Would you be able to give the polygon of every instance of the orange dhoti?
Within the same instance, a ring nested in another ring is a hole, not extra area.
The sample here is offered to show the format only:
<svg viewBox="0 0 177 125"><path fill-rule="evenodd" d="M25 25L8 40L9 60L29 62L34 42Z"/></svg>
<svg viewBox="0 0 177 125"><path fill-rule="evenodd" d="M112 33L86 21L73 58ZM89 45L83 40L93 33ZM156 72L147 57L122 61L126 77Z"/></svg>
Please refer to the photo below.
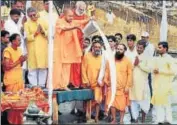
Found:
<svg viewBox="0 0 177 125"><path fill-rule="evenodd" d="M94 96L94 101L99 104L101 103L103 98L102 95L102 87L95 87L91 90L93 90Z"/></svg>
<svg viewBox="0 0 177 125"><path fill-rule="evenodd" d="M124 111L126 110L124 109L128 106L129 106L130 103L128 95L123 92L124 91L122 88L121 90L117 90L116 95L114 101L112 105L113 108L114 106L117 110Z"/></svg>
<svg viewBox="0 0 177 125"><path fill-rule="evenodd" d="M53 89L66 89L69 83L70 79L70 72L71 64L74 63L81 63L82 50L81 49L77 35L77 29L69 30L62 30L68 27L74 26L76 25L73 21L70 23L65 20L65 17L62 18L57 20L56 25L56 32L54 38L54 49L53 74Z"/></svg>
<svg viewBox="0 0 177 125"><path fill-rule="evenodd" d="M63 89L67 88L68 84L69 84L70 70L71 64L67 63L57 63L55 64L54 62L53 75L53 84L54 82L53 87L55 89Z"/></svg>
<svg viewBox="0 0 177 125"><path fill-rule="evenodd" d="M92 109L94 109L96 104L101 104L103 99L103 93L102 95L103 91L102 93L102 87L95 86L97 87L90 88L93 90L94 96L94 100L92 102Z"/></svg>
<svg viewBox="0 0 177 125"><path fill-rule="evenodd" d="M110 102L111 98L111 87L107 87L106 92L105 106L105 112L108 112L108 106Z"/></svg>

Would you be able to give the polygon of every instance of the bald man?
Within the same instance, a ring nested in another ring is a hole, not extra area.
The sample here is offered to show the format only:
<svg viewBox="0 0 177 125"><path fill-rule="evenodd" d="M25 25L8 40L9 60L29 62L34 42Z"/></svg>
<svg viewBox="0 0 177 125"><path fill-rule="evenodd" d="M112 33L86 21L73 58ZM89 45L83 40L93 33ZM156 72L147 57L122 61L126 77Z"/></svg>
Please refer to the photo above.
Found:
<svg viewBox="0 0 177 125"><path fill-rule="evenodd" d="M71 66L70 82L75 88L79 88L81 84L81 63L73 63ZM78 21L87 20L88 18L86 14L85 15L86 9L86 5L84 1L77 1L76 6L76 7L73 12L74 14L73 18L74 20L80 22ZM77 36L78 36L81 48L83 51L83 40L84 42L83 36L83 32L81 30L77 30ZM82 30L84 28L86 24L82 24L81 27Z"/></svg>
<svg viewBox="0 0 177 125"><path fill-rule="evenodd" d="M54 51L53 70L53 89L69 90L69 88L67 87L69 83L70 73L70 68L72 63L80 63L81 61L82 52L81 47L79 42L79 38L77 36L77 30L81 30L80 25L81 24L89 23L87 22L90 20L85 20L81 21L78 23L77 21L73 21L73 11L69 8L68 8L64 10L64 14L62 18L59 18L56 23L55 33L54 38Z"/></svg>

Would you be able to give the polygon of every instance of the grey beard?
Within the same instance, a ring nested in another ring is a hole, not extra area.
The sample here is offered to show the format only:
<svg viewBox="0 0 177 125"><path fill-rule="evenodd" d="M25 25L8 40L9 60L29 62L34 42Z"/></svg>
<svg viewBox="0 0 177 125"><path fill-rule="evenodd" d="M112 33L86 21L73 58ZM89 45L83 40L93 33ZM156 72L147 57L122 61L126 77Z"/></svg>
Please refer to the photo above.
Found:
<svg viewBox="0 0 177 125"><path fill-rule="evenodd" d="M98 50L94 52L95 56L97 56L101 55L101 51Z"/></svg>
<svg viewBox="0 0 177 125"><path fill-rule="evenodd" d="M84 15L85 12L84 11L81 15L77 9L75 11L78 16L80 16Z"/></svg>

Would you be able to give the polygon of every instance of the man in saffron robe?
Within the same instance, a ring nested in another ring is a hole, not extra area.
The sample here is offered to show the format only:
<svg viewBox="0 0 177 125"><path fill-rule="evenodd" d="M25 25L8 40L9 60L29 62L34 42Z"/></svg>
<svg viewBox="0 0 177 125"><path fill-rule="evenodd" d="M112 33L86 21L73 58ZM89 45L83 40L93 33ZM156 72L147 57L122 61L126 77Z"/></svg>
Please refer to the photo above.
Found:
<svg viewBox="0 0 177 125"><path fill-rule="evenodd" d="M4 91L13 92L19 92L19 91L24 89L24 84L23 75L22 66L24 61L26 61L27 57L27 56L22 55L22 51L20 47L19 49L21 39L19 34L12 34L12 37L11 35L10 40L12 44L4 50L3 55L3 65L5 74L4 75L4 83L6 87L6 90Z"/></svg>
<svg viewBox="0 0 177 125"><path fill-rule="evenodd" d="M93 42L92 47L92 52L87 53L84 57L83 59L82 66L82 77L83 85L87 87L89 87L93 90L94 94L94 100L96 104L96 111L95 122L98 122L99 111L99 107L102 101L102 87L98 84L97 79L98 79L99 71L101 67L102 56L101 55L101 50L102 46L100 42L96 41L97 42Z"/></svg>
<svg viewBox="0 0 177 125"><path fill-rule="evenodd" d="M79 88L81 84L82 80L81 82L81 63L73 63L71 66L70 82L75 88ZM85 13L86 9L86 5L85 2L81 1L78 1L76 4L76 9L72 12L74 13L73 18L73 20L75 20L79 22L80 21L88 19L87 15ZM77 35L79 39L79 44L80 42L81 49L83 49L83 32L81 30L77 30ZM84 28L86 24L82 24L81 27L82 30Z"/></svg>
<svg viewBox="0 0 177 125"><path fill-rule="evenodd" d="M129 91L130 87L131 89L132 83L132 66L131 62L124 54L126 50L126 46L123 44L119 44L116 49L115 59L116 61L116 70L117 86L116 95L113 103L111 109L111 114L113 119L111 123L116 123L116 110L119 110L120 112L120 125L121 123L122 125L125 112L126 107L130 104L129 99L129 95L128 97ZM106 83L109 88L110 84L110 71L108 63L107 64L106 70L105 74L106 73L104 78L104 82Z"/></svg>
<svg viewBox="0 0 177 125"><path fill-rule="evenodd" d="M53 87L54 89L58 89L69 90L67 86L68 86L69 82L70 74L70 68L72 63L81 63L82 50L80 46L79 39L77 35L77 30L82 30L78 27L81 26L78 24L83 24L88 23L89 20L83 20L78 22L73 20L73 11L70 9L66 9L65 8L63 17L58 19L56 23L56 27L55 32L56 30L54 37L54 53L53 72Z"/></svg>

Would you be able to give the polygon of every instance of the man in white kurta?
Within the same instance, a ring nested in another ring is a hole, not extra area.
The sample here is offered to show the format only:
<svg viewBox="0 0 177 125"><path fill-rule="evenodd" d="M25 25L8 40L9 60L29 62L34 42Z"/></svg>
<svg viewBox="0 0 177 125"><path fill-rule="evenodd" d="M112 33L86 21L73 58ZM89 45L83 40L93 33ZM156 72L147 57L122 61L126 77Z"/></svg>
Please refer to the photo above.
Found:
<svg viewBox="0 0 177 125"><path fill-rule="evenodd" d="M150 106L150 92L148 84L148 74L150 71L150 66L147 58L143 52L144 52L145 46L145 42L143 40L139 40L137 44L137 51L138 55L134 63L133 76L133 86L130 90L129 96L131 101L131 110L133 118L137 123L138 121L139 112L142 110L142 122L144 122L145 118L145 114L147 114L149 110Z"/></svg>
<svg viewBox="0 0 177 125"><path fill-rule="evenodd" d="M165 122L172 123L172 114L171 101L170 96L171 96L173 92L172 85L173 76L175 75L175 72L173 68L174 63L174 59L168 54L167 55L168 49L168 43L166 42L160 42L158 45L158 53L161 54L157 57L154 57L153 61L152 62L152 66L151 68L153 72L153 94L151 102L156 108L155 113L156 111L156 122L159 123L163 123Z"/></svg>
<svg viewBox="0 0 177 125"><path fill-rule="evenodd" d="M151 60L155 54L155 48L153 44L149 41L149 33L145 31L143 31L141 35L141 39L146 41L146 47L144 51L144 53L149 60ZM151 98L153 94L152 87L152 75L150 72L148 76L148 80L151 96L150 94ZM155 121L156 117L155 110L155 106L153 106L152 113L152 117L153 117L152 121Z"/></svg>
<svg viewBox="0 0 177 125"><path fill-rule="evenodd" d="M107 20L109 24L113 24L115 17L116 17L114 13L110 10L109 9L106 15Z"/></svg>
<svg viewBox="0 0 177 125"><path fill-rule="evenodd" d="M136 40L136 36L133 34L129 34L131 35L128 35L126 39L127 39L127 46L128 44L127 51L125 53L126 57L128 57L132 64L133 65L135 61L137 55L136 44L135 45Z"/></svg>
<svg viewBox="0 0 177 125"><path fill-rule="evenodd" d="M12 6L12 9L18 9L20 12L20 17L17 24L18 24L19 29L23 28L23 25L26 21L26 16L24 15L25 13L24 2L20 0L15 0ZM8 19L12 18L10 16L9 15Z"/></svg>
<svg viewBox="0 0 177 125"><path fill-rule="evenodd" d="M23 55L27 54L25 39L22 32L21 31L20 27L19 26L19 21L21 13L20 12L18 9L12 9L10 12L10 18L6 21L4 26L5 30L9 32L10 34L11 35L15 33L19 34L21 39L21 43L20 48L22 49L22 53ZM25 78L25 71L27 68L27 66L26 61L24 62L22 67L24 72L23 74L24 80Z"/></svg>
<svg viewBox="0 0 177 125"><path fill-rule="evenodd" d="M126 41L127 39L127 44L128 46L126 52L125 51L125 56L131 61L132 65L133 68L134 64L136 58L138 54L137 53L136 46L135 41L136 43L136 36L133 34L129 34L128 36L127 34ZM124 118L124 122L129 123L131 122L129 121L133 119L132 114L130 109L130 105L127 109L126 107L126 113Z"/></svg>

